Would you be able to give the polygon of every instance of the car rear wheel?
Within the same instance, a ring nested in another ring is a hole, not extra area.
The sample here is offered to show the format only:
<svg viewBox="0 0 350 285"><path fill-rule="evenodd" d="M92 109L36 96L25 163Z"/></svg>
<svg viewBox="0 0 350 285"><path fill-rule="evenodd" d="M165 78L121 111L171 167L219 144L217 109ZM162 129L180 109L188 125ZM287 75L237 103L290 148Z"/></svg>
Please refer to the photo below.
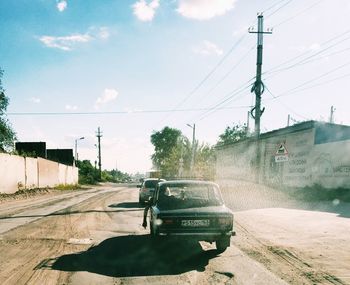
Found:
<svg viewBox="0 0 350 285"><path fill-rule="evenodd" d="M224 252L227 248L228 247L230 246L230 237L223 237L217 240L216 241L216 249L217 247L216 251L219 253L220 253Z"/></svg>

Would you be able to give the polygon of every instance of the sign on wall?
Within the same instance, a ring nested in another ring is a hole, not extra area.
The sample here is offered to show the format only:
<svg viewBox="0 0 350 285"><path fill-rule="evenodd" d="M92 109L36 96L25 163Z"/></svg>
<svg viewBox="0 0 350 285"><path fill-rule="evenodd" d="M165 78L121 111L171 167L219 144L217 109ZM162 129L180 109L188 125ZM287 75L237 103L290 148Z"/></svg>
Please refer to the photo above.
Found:
<svg viewBox="0 0 350 285"><path fill-rule="evenodd" d="M280 143L278 148L275 154L275 161L276 163L280 162L284 162L288 161L288 152L284 143Z"/></svg>

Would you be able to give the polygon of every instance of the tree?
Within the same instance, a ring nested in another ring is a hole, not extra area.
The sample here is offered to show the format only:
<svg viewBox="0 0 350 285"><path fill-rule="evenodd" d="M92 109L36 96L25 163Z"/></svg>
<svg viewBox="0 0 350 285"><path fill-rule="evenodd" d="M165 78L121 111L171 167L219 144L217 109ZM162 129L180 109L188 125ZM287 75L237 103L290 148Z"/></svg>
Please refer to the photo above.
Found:
<svg viewBox="0 0 350 285"><path fill-rule="evenodd" d="M92 184L90 185L96 184L99 180L99 173L97 169L93 166L89 160L81 160L83 161L78 160L77 162L77 166L79 169L79 184Z"/></svg>
<svg viewBox="0 0 350 285"><path fill-rule="evenodd" d="M155 151L151 158L154 165L156 167L162 171L162 169L165 163L170 157L175 148L178 144L178 141L182 134L180 130L172 128L165 126L161 131L155 132L155 130L151 136L151 142L154 146Z"/></svg>
<svg viewBox="0 0 350 285"><path fill-rule="evenodd" d="M239 141L248 137L248 129L246 125L245 124L243 125L235 124L231 127L227 126L223 134L220 135L217 144L218 146L223 145L234 143Z"/></svg>
<svg viewBox="0 0 350 285"><path fill-rule="evenodd" d="M167 127L166 127L162 131L156 132L151 135L151 141L155 148L155 152L152 156L153 164L161 171L163 178L186 177L193 177L209 179L213 179L215 171L215 157L213 148L206 144L199 145L196 141L195 152L195 160L194 171L191 173L190 169L192 153L192 144L188 138L182 135L181 131Z"/></svg>
<svg viewBox="0 0 350 285"><path fill-rule="evenodd" d="M195 164L194 166L195 176L198 177L213 180L215 176L215 159L216 161L215 153L215 149L209 145L207 144L201 144L201 145L197 147L195 156L196 156Z"/></svg>
<svg viewBox="0 0 350 285"><path fill-rule="evenodd" d="M16 139L16 135L11 125L7 119L5 113L7 109L9 103L9 99L5 94L4 90L2 86L2 80L3 70L0 69L0 151L8 151L13 148L13 144Z"/></svg>

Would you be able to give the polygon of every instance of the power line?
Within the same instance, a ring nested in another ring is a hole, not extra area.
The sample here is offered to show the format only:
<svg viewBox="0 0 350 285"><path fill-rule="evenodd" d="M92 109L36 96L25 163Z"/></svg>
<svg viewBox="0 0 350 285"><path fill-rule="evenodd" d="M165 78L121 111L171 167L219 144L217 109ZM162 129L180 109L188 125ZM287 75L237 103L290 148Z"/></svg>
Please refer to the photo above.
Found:
<svg viewBox="0 0 350 285"><path fill-rule="evenodd" d="M287 64L312 52L313 51L308 50L308 51L302 53L277 65L274 67L262 73L265 75L270 73L274 73L276 69L277 69ZM305 60L309 59L337 45L349 39L350 37L348 37L334 44L329 47L324 48L316 54L310 56L301 60L301 62ZM349 33L350 33L350 29L348 29L340 34L322 43L321 46L327 45L328 44ZM291 66L287 67L290 68L290 67ZM279 69L282 70L284 69Z"/></svg>
<svg viewBox="0 0 350 285"><path fill-rule="evenodd" d="M213 90L214 90L237 68L250 53L254 50L255 46L254 44L241 58L224 76L205 94L201 100L202 101L210 94L211 94Z"/></svg>
<svg viewBox="0 0 350 285"><path fill-rule="evenodd" d="M350 36L328 47L321 50L316 53L305 58L289 66L283 68L272 70L270 70L264 73L265 75L283 71L289 70L295 67L306 64L306 63L308 60L313 58L318 55L323 53L328 50L336 46L345 41L350 39Z"/></svg>
<svg viewBox="0 0 350 285"><path fill-rule="evenodd" d="M242 85L234 90L228 93L223 100L210 108L207 111L200 115L199 119L197 120L202 120L218 110L221 110L222 105L226 103L223 107L227 106L235 97L245 91L249 88L249 90L251 86L251 82L255 79L253 78L246 82L249 84ZM247 106L245 107L249 107L251 106Z"/></svg>
<svg viewBox="0 0 350 285"><path fill-rule="evenodd" d="M243 40L245 38L246 34L245 34L241 36L241 37L238 41L233 44L229 50L224 56L214 67L196 86L192 91L188 93L188 95L173 109L176 109L181 106L198 90L210 77L223 63L228 57Z"/></svg>
<svg viewBox="0 0 350 285"><path fill-rule="evenodd" d="M267 14L266 18L270 17L282 9L294 0L290 0L288 1L274 11L268 15Z"/></svg>
<svg viewBox="0 0 350 285"><path fill-rule="evenodd" d="M127 111L121 111L99 112L12 112L6 113L6 115L11 116L68 116L91 115L123 115L128 114L126 115L137 114L162 113L175 112L198 112L211 110L211 108L190 108L186 109L180 109L172 110L174 109L152 110L145 110L131 111L133 112ZM235 106L237 107L220 108L223 109L227 109L244 108L247 106Z"/></svg>
<svg viewBox="0 0 350 285"><path fill-rule="evenodd" d="M292 94L298 92L302 91L297 89L299 89L302 87L307 85L315 81L339 70L349 65L350 65L350 61L346 63L341 65L333 69L322 74L307 81L285 92L279 95L275 96L274 100L275 99ZM307 89L309 89L308 87Z"/></svg>
<svg viewBox="0 0 350 285"><path fill-rule="evenodd" d="M290 93L289 95L299 92L300 92L310 89L320 86L325 85L332 82L337 81L339 80L350 76L350 73L347 73L347 74L331 79L326 81L303 88ZM276 97L275 99L277 99Z"/></svg>
<svg viewBox="0 0 350 285"><path fill-rule="evenodd" d="M325 0L320 0L316 2L299 12L290 17L275 25L272 27L274 28L278 27L292 20L305 12L309 10L320 3L321 2Z"/></svg>
<svg viewBox="0 0 350 285"><path fill-rule="evenodd" d="M287 0L280 0L276 2L272 5L266 9L261 12L264 13L272 9L277 6L281 3Z"/></svg>
<svg viewBox="0 0 350 285"><path fill-rule="evenodd" d="M280 100L279 103L280 104L285 108L295 115L305 120L309 120L310 119L306 117L302 115L301 115L296 112L291 108L282 102ZM275 99L277 98L270 90L267 86L266 84L265 87L265 88L271 96Z"/></svg>

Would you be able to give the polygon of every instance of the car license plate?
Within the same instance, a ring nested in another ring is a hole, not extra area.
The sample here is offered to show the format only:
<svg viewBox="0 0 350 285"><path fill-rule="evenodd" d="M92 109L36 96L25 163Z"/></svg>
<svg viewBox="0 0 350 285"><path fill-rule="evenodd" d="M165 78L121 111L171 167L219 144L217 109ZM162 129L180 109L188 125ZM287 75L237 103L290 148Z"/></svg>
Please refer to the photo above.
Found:
<svg viewBox="0 0 350 285"><path fill-rule="evenodd" d="M209 226L210 223L209 220L182 220L181 223L182 226L187 227L205 227Z"/></svg>

